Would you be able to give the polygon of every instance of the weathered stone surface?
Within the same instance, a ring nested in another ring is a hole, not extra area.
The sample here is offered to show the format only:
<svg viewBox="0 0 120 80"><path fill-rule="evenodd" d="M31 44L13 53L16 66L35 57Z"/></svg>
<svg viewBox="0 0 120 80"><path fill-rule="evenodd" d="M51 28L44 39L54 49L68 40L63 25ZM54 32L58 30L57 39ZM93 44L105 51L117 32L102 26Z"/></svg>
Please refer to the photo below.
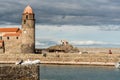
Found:
<svg viewBox="0 0 120 80"><path fill-rule="evenodd" d="M9 39L6 38L8 37L2 37L4 41L5 47L5 53L18 53L22 50L20 50L21 44L21 37L19 36L17 40L16 37L17 36L9 36Z"/></svg>
<svg viewBox="0 0 120 80"><path fill-rule="evenodd" d="M18 65L20 66L0 66L0 80L39 80L39 66L38 65L34 65L24 66Z"/></svg>
<svg viewBox="0 0 120 80"><path fill-rule="evenodd" d="M21 52L24 53L34 53L35 51L35 45L33 44L29 45L31 44L22 44L21 47Z"/></svg>

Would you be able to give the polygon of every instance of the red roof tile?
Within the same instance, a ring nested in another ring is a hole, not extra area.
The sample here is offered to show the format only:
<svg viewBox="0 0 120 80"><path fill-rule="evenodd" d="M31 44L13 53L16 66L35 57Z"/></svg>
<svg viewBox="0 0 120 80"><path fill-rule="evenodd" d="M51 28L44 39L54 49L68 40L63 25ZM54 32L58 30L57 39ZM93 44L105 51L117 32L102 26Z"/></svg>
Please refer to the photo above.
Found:
<svg viewBox="0 0 120 80"><path fill-rule="evenodd" d="M23 31L18 28L0 28L0 32L5 32L3 36L3 37L10 36L20 36L20 35L22 32ZM5 33L7 32L16 32L14 33Z"/></svg>
<svg viewBox="0 0 120 80"><path fill-rule="evenodd" d="M21 33L22 33L22 30L19 29L19 28L11 28L11 32L16 32L16 33L4 33L3 37L6 37L6 36L20 36ZM8 31L7 29L6 31ZM8 28L7 28L8 29ZM4 30L5 31L5 30ZM9 32L10 32L10 31Z"/></svg>
<svg viewBox="0 0 120 80"><path fill-rule="evenodd" d="M0 32L16 32L20 30L19 28L0 28Z"/></svg>

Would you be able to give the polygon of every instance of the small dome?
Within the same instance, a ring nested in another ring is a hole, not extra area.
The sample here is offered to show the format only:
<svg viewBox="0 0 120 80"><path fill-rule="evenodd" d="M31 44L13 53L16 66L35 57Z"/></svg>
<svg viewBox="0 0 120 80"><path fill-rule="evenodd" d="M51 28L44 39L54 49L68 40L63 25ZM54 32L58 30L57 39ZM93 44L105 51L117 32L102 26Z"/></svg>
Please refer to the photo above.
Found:
<svg viewBox="0 0 120 80"><path fill-rule="evenodd" d="M28 5L24 10L23 14L24 13L33 14L33 12L32 8Z"/></svg>

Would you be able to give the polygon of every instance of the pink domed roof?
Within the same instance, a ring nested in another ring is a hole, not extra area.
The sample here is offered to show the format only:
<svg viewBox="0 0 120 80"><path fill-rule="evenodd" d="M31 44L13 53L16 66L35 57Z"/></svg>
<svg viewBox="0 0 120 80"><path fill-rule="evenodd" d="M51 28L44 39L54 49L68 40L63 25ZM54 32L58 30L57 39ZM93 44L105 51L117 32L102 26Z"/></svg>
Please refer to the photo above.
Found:
<svg viewBox="0 0 120 80"><path fill-rule="evenodd" d="M33 12L32 8L28 5L24 10L23 14L24 13L33 14Z"/></svg>

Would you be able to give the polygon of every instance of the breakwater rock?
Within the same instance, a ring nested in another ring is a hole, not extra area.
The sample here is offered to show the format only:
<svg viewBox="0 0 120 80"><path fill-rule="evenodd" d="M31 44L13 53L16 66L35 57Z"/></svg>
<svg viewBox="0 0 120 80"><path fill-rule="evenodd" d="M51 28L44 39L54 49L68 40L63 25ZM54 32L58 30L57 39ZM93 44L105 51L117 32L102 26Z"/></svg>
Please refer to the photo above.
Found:
<svg viewBox="0 0 120 80"><path fill-rule="evenodd" d="M39 66L37 65L31 65L23 66L19 65L15 65L13 66L0 66L0 80L39 80Z"/></svg>

